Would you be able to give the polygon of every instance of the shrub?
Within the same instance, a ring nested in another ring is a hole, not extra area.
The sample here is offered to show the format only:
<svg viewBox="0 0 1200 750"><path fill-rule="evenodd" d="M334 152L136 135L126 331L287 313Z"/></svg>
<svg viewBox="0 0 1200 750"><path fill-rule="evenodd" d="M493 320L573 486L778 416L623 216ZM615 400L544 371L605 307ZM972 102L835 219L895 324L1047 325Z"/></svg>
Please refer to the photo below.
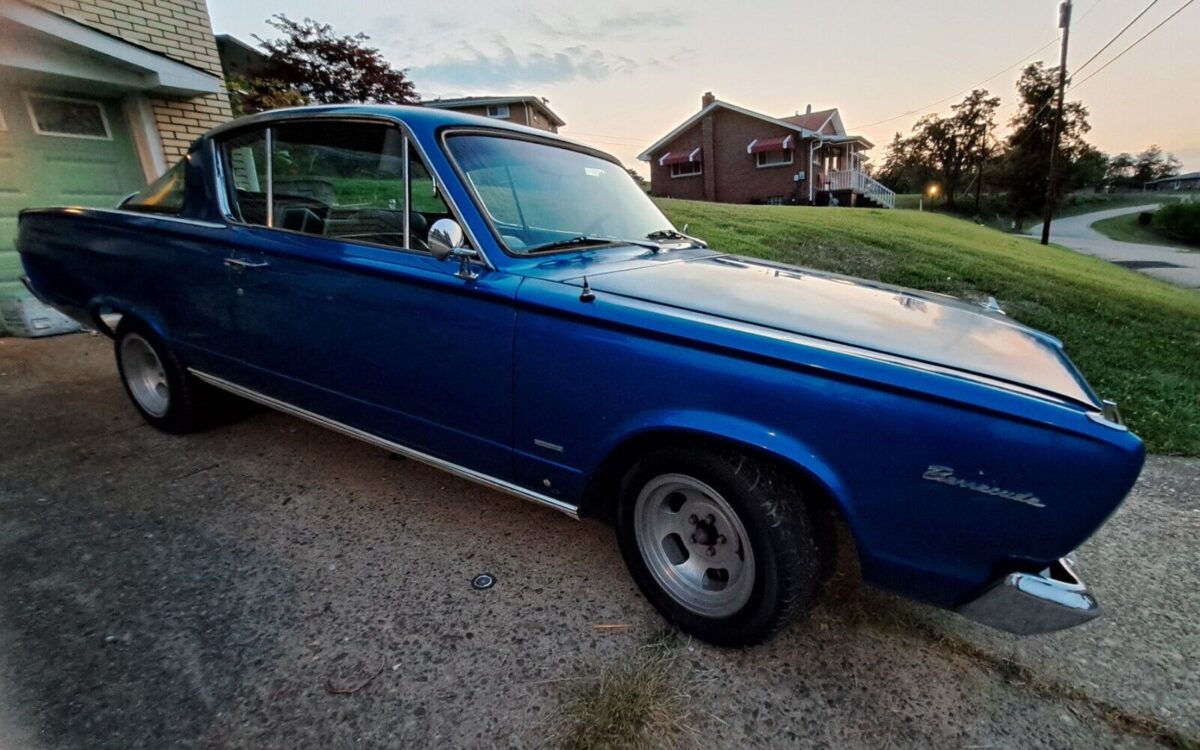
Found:
<svg viewBox="0 0 1200 750"><path fill-rule="evenodd" d="M1153 217L1153 212L1147 211L1143 211L1138 214L1137 221L1140 226L1148 226L1151 224Z"/></svg>
<svg viewBox="0 0 1200 750"><path fill-rule="evenodd" d="M1187 244L1200 245L1200 203L1176 203L1165 205L1154 214L1153 227L1162 234Z"/></svg>

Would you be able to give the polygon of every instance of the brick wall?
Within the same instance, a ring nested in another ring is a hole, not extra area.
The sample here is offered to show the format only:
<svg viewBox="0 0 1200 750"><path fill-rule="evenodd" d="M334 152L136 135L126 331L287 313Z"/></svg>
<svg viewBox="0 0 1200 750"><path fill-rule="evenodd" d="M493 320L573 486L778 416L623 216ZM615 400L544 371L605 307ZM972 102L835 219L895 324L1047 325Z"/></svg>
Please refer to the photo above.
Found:
<svg viewBox="0 0 1200 750"><path fill-rule="evenodd" d="M735 203L767 202L770 198L782 198L785 203L806 202L808 197L807 181L796 182L793 178L796 172L805 171L808 178L813 173L808 164L808 143L791 130L723 108L718 108L654 154L650 164L652 193L658 196ZM759 168L755 155L745 152L751 140L783 136L796 134L792 164ZM657 159L667 152L689 151L703 145L703 176L671 178L670 166L658 166Z"/></svg>
<svg viewBox="0 0 1200 750"><path fill-rule="evenodd" d="M222 73L205 0L28 0L34 4L155 52L221 77ZM209 129L231 118L227 95L222 91L214 95L189 99L159 98L151 99L166 160L169 165L182 157L191 141Z"/></svg>

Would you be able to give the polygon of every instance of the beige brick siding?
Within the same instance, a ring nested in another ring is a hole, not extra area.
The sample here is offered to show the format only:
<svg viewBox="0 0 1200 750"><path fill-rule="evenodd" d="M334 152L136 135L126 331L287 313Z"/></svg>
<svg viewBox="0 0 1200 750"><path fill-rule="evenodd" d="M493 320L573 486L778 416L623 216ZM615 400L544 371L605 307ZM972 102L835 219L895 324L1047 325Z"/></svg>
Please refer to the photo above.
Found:
<svg viewBox="0 0 1200 750"><path fill-rule="evenodd" d="M221 77L222 73L205 0L27 0L34 4L155 52ZM212 127L230 119L231 115L227 95L222 91L214 95L189 99L151 99L166 160L170 164L182 157L191 141Z"/></svg>

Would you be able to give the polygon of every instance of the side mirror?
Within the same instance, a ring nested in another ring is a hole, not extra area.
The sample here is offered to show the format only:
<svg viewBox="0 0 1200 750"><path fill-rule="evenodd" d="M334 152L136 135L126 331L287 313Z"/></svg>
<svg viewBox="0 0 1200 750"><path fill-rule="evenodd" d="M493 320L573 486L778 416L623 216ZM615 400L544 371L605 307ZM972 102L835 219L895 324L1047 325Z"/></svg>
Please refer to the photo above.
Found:
<svg viewBox="0 0 1200 750"><path fill-rule="evenodd" d="M427 243L432 256L439 261L446 260L452 257L459 261L459 269L455 275L465 280L475 280L479 275L471 266L471 261L479 256L475 250L461 247L464 243L464 234L460 225L452 219L443 218L436 220L429 230Z"/></svg>
<svg viewBox="0 0 1200 750"><path fill-rule="evenodd" d="M464 232L458 223L452 219L443 218L435 221L428 233L428 245L430 253L438 260L446 260L454 251L462 246L464 242Z"/></svg>

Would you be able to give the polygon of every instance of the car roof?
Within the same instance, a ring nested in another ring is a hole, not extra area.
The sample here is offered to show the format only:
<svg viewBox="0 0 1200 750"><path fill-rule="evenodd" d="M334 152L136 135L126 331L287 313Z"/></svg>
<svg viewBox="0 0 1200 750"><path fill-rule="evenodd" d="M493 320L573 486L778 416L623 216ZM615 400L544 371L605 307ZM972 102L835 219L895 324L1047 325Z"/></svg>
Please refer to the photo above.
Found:
<svg viewBox="0 0 1200 750"><path fill-rule="evenodd" d="M416 105L365 104L329 104L276 109L238 118L225 123L207 132L201 139L217 137L225 133L251 126L316 117L344 116L382 117L402 121L417 130L432 130L448 126L483 128L533 135L604 155L611 159L610 155L591 146L550 132L504 121L455 111Z"/></svg>

